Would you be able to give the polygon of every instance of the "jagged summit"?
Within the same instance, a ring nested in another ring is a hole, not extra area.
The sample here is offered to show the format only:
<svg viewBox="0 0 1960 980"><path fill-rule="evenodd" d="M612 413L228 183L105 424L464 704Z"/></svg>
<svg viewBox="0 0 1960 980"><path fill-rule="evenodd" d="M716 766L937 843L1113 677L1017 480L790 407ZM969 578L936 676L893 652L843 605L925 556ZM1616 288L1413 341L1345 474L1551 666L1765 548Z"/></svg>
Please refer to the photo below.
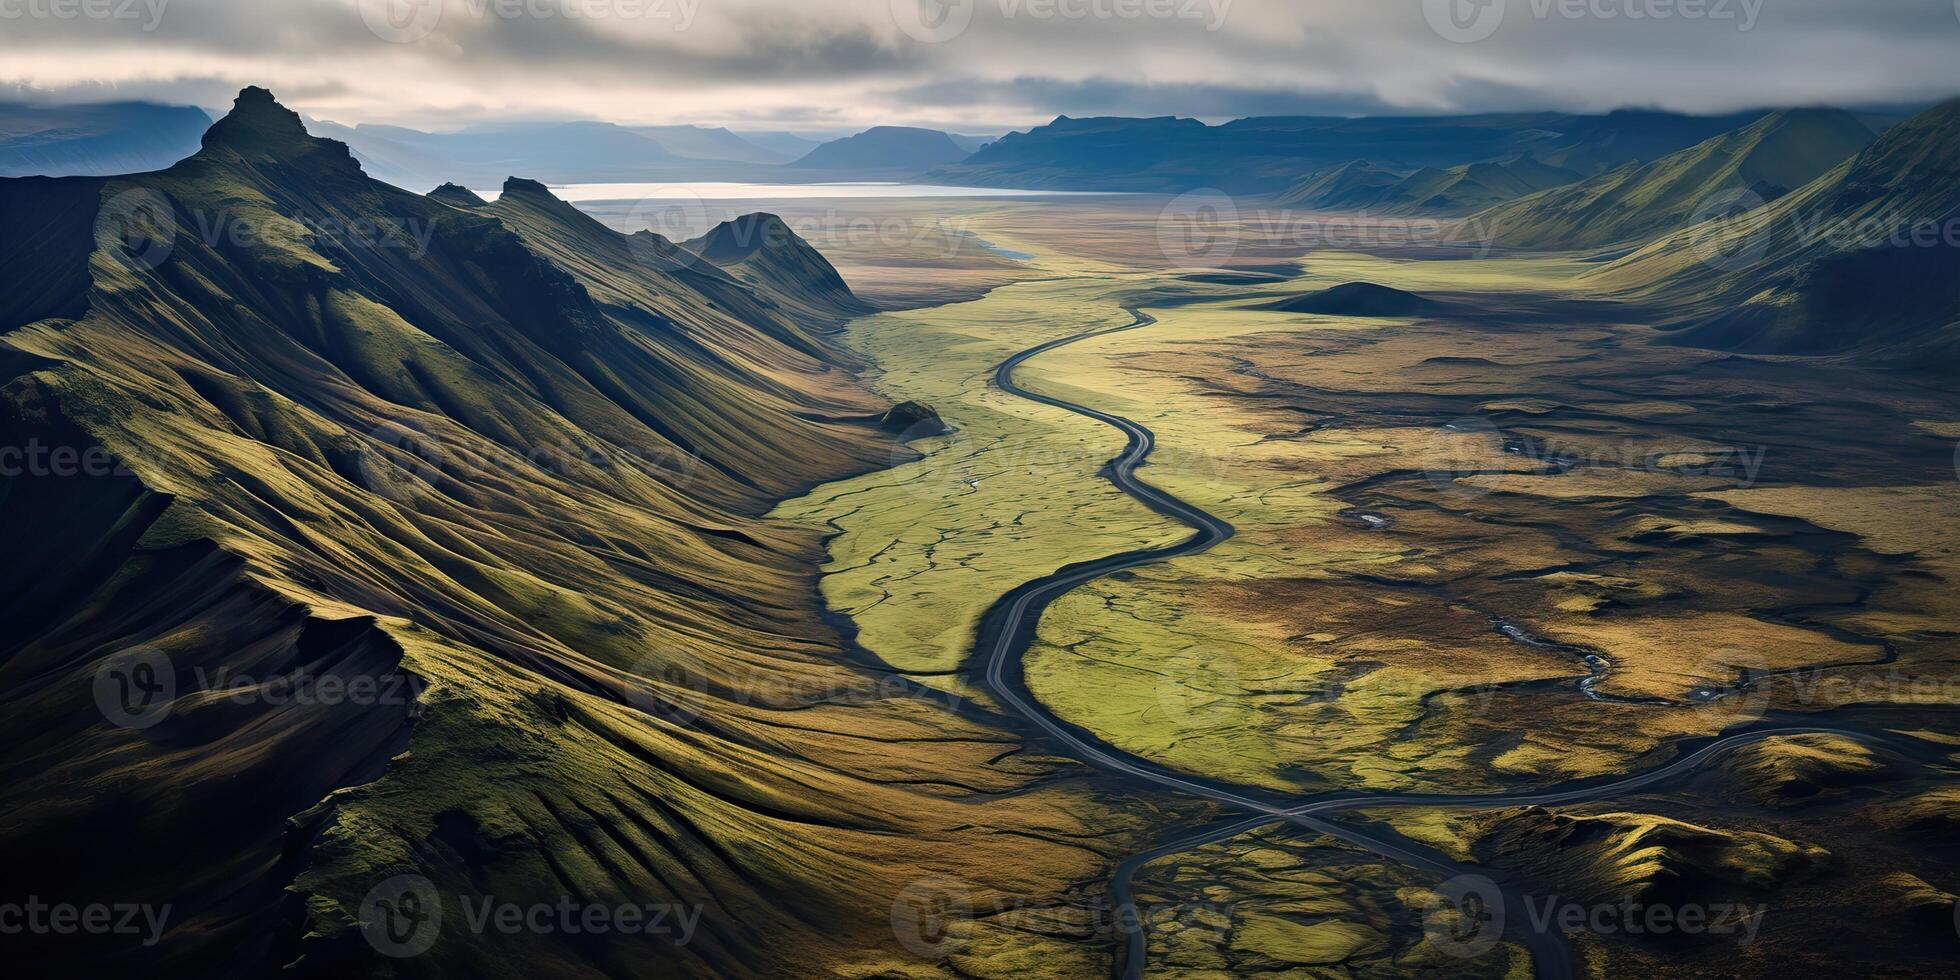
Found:
<svg viewBox="0 0 1960 980"><path fill-rule="evenodd" d="M334 160L358 168L346 144L310 135L299 114L279 103L273 93L262 87L252 86L241 90L231 111L211 127L203 136L201 157L230 153L249 160L275 159L284 161L311 154L323 154Z"/></svg>
<svg viewBox="0 0 1960 980"><path fill-rule="evenodd" d="M763 249L790 244L805 245L802 239L777 215L765 212L754 212L724 222L712 229L699 240L701 254L712 261L740 261Z"/></svg>
<svg viewBox="0 0 1960 980"><path fill-rule="evenodd" d="M556 199L549 189L544 183L531 179L511 176L506 179L502 191L504 195L519 194L531 194Z"/></svg>
<svg viewBox="0 0 1960 980"><path fill-rule="evenodd" d="M466 187L453 182L448 182L430 191L425 197L460 207L474 207L485 206L489 203Z"/></svg>

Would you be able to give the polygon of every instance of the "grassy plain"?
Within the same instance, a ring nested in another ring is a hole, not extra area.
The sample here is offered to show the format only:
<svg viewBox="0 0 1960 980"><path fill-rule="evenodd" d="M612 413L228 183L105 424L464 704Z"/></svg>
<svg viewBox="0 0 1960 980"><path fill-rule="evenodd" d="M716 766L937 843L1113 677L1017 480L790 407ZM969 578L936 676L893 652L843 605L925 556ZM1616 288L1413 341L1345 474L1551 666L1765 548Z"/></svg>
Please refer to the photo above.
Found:
<svg viewBox="0 0 1960 980"><path fill-rule="evenodd" d="M980 613L1009 589L1067 562L1183 537L1093 476L1121 439L1089 421L1003 397L986 383L1006 355L1049 338L1127 322L1126 305L1152 313L1155 325L1075 343L1027 362L1016 376L1025 387L1137 420L1158 436L1143 478L1232 523L1238 533L1212 551L1101 578L1055 602L1025 660L1028 685L1049 710L1119 748L1191 773L1279 791L1494 791L1624 773L1664 761L1679 743L1771 719L1817 719L1839 709L1954 704L1953 559L1943 528L1955 518L1952 397L1898 378L1788 359L1747 359L1652 344L1639 309L1600 302L1575 285L1589 265L1571 258L1478 258L1441 248L1424 257L1285 247L1251 230L1233 271L1178 270L1149 214L1104 202L1073 210L1004 205L974 220L977 235L1038 257L1040 277L959 306L863 320L849 340L878 363L887 395L935 405L959 431L915 444L925 461L826 488L777 512L833 528L825 596L858 622L866 648L920 677L957 669ZM1426 885L1332 845L1267 831L1158 863L1138 879L1138 897L1164 917L1151 939L1151 968L1176 976L1242 968L1363 976L1416 965L1423 937L1406 924ZM1705 885L1780 893L1832 854L1862 860L1859 882L1901 869L1897 848L1877 855L1840 842L1865 799L1827 776L1817 801L1728 797L1707 825L1657 799L1563 815L1533 832L1624 840L1632 851L1778 857L1777 874ZM1410 290L1447 306L1447 315L1401 319L1275 313L1270 303L1355 280ZM1403 833L1464 859L1511 867L1472 816L1425 812L1389 816ZM1728 776L1745 785L1789 773L1870 768L1853 748L1787 747ZM1826 804L1804 836L1734 808ZM1940 826L1937 791L1892 803L1901 827ZM1323 868L1336 858L1392 884L1364 886ZM1960 884L1934 873L1899 894L1945 894ZM1585 953L1653 963L1647 950L1593 944ZM1537 868L1552 889L1571 876Z"/></svg>

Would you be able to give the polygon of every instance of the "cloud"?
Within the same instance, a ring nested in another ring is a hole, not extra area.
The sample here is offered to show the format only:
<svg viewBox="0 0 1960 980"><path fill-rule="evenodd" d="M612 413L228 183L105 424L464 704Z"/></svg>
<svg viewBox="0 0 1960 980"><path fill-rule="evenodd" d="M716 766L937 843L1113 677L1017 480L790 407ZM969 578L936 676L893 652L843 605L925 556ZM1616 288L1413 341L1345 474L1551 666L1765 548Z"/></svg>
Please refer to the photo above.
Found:
<svg viewBox="0 0 1960 980"><path fill-rule="evenodd" d="M150 30L138 20L8 18L0 81L43 99L150 98L222 109L242 84L266 84L303 112L324 118L437 126L495 118L605 118L628 122L823 121L824 125L932 124L979 132L1024 127L1061 114L1187 115L1214 120L1252 114L1329 114L1661 107L1710 112L1801 103L1863 104L1925 101L1960 92L1960 17L1952 0L1542 0L1499 0L1504 16L1474 44L1446 38L1423 14L1428 0L971 0L971 23L942 43L921 43L900 29L891 0L442 0L440 22L408 43L392 43L370 29L359 4L423 0L136 0L162 12ZM34 10L31 0L0 0L0 13Z"/></svg>

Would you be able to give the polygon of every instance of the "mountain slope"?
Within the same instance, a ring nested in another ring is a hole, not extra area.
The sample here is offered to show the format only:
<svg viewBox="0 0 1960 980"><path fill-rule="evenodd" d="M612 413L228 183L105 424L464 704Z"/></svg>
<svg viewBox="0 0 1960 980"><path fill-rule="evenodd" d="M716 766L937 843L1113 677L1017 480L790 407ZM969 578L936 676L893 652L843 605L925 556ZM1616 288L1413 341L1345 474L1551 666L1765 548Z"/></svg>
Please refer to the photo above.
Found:
<svg viewBox="0 0 1960 980"><path fill-rule="evenodd" d="M1494 207L1475 216L1499 242L1524 247L1562 249L1590 248L1648 239L1689 225L1696 210L1726 192L1745 192L1770 202L1810 182L1870 144L1874 135L1851 114L1829 108L1775 112L1743 128L1641 166L1626 166L1582 183L1561 187Z"/></svg>
<svg viewBox="0 0 1960 980"><path fill-rule="evenodd" d="M970 153L945 132L909 127L878 126L854 135L825 143L794 162L790 166L809 170L919 172L965 159Z"/></svg>
<svg viewBox="0 0 1960 980"><path fill-rule="evenodd" d="M58 963L165 975L548 974L575 964L618 977L827 972L898 954L887 915L896 889L919 875L1094 874L1077 846L1028 835L1036 825L1066 826L1043 766L989 768L1012 736L940 710L852 663L813 598L816 533L756 516L779 496L900 453L872 421L885 411L828 352L827 321L805 322L697 256L678 269L640 239L606 231L530 182L513 182L497 204L404 192L365 176L344 145L314 138L265 91L248 89L194 157L162 173L105 180L0 183L0 198L47 202L32 214L0 209L0 271L50 282L0 330L0 445L64 448L90 465L30 466L0 482L0 527L19 559L1 570L0 857L9 869L0 899L170 903L169 927L153 948L136 937L35 936L9 949L18 970L42 974ZM665 903L696 910L700 928L683 947L636 936L504 935L444 927L426 959L385 962L360 938L363 896L403 874L428 879L454 923L466 901ZM974 795L1014 794L1016 806L977 812Z"/></svg>
<svg viewBox="0 0 1960 980"><path fill-rule="evenodd" d="M1302 180L1277 196L1274 201L1279 206L1306 209L1364 209L1372 206L1382 195L1405 179L1406 174L1380 168L1366 161L1352 161L1339 167Z"/></svg>
<svg viewBox="0 0 1960 980"><path fill-rule="evenodd" d="M1588 277L1590 287L1615 291L1672 310L1675 342L1740 351L1793 354L1855 354L1903 366L1938 367L1960 364L1960 99L1931 109L1892 128L1863 151L1795 192L1736 217L1713 219L1661 238Z"/></svg>
<svg viewBox="0 0 1960 980"><path fill-rule="evenodd" d="M127 102L68 106L36 106L0 103L0 177L35 175L56 176L99 176L160 170L194 153L210 119L198 108Z"/></svg>
<svg viewBox="0 0 1960 980"><path fill-rule="evenodd" d="M1350 164L1332 172L1303 181L1277 198L1283 206L1325 209L1344 208L1396 215L1469 211L1580 180L1582 175L1526 156L1507 161L1474 163L1445 169L1423 168L1401 177L1363 163Z"/></svg>

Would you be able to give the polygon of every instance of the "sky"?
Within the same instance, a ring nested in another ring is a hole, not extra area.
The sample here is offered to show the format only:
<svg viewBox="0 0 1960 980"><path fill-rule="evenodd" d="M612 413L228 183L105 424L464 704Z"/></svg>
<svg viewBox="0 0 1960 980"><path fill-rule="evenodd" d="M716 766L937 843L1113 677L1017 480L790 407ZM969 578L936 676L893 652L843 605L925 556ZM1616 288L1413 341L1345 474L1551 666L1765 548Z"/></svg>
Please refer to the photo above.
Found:
<svg viewBox="0 0 1960 980"><path fill-rule="evenodd" d="M18 101L152 100L224 109L241 86L262 84L304 115L346 123L386 123L438 129L488 121L580 118L630 123L691 123L833 135L879 124L922 125L984 135L1037 125L1059 115L1182 115L1217 121L1249 115L1414 113L1648 107L1707 112L1808 104L1920 104L1960 94L1960 0L0 0L0 99Z"/></svg>

